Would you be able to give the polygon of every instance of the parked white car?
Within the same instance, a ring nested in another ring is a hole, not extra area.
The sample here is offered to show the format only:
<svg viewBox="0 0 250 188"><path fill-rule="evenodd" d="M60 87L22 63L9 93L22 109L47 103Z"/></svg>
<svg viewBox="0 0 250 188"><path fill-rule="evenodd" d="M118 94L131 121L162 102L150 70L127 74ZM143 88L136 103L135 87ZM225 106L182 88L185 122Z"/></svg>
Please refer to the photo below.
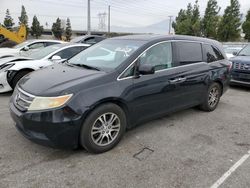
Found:
<svg viewBox="0 0 250 188"><path fill-rule="evenodd" d="M50 46L42 49L36 52L34 52L27 57L7 57L0 59L0 93L11 91L16 85L19 80L27 74L31 72L51 65L56 62L59 62L64 60L69 59L78 53L85 49L91 45L85 44L72 44L66 43L68 44L59 44Z"/></svg>
<svg viewBox="0 0 250 188"><path fill-rule="evenodd" d="M15 46L12 48L0 48L0 58L14 56L25 56L29 55L33 51L50 46L51 45L65 43L65 42L57 40L42 40L38 39L40 40L28 40Z"/></svg>

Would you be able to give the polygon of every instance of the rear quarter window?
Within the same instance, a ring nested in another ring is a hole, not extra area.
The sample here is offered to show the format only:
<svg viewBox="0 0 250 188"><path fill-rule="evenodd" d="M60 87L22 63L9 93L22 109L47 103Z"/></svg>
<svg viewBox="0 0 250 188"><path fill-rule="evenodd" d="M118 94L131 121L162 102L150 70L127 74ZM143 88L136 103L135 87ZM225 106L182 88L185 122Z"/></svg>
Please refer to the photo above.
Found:
<svg viewBox="0 0 250 188"><path fill-rule="evenodd" d="M203 50L205 62L208 62L209 63L221 60L225 59L224 58L224 57L220 51L215 47L211 45L207 44L203 44Z"/></svg>
<svg viewBox="0 0 250 188"><path fill-rule="evenodd" d="M202 62L203 57L202 52L202 50L201 43L195 42L185 42L179 41L181 42L175 42L175 47L178 58L178 62L179 66L189 64Z"/></svg>

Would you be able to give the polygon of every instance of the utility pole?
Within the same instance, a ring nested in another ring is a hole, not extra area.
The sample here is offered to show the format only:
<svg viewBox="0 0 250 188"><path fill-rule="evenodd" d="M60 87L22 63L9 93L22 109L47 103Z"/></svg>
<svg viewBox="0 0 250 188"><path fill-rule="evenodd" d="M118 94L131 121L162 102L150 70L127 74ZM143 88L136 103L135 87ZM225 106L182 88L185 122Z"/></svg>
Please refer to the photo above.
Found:
<svg viewBox="0 0 250 188"><path fill-rule="evenodd" d="M87 22L87 34L90 35L91 35L91 20L90 16L91 18L90 9L90 0L88 0L88 9L87 13L88 11L87 17L88 21Z"/></svg>
<svg viewBox="0 0 250 188"><path fill-rule="evenodd" d="M106 18L107 14L105 11L104 13L100 13L98 14L99 20L99 30L101 31L105 31L106 29Z"/></svg>
<svg viewBox="0 0 250 188"><path fill-rule="evenodd" d="M172 22L172 17L174 16L169 16L170 20L169 18L169 36L171 34Z"/></svg>
<svg viewBox="0 0 250 188"><path fill-rule="evenodd" d="M108 34L110 34L110 18L111 14L110 16L110 10L111 6L109 4L108 9Z"/></svg>

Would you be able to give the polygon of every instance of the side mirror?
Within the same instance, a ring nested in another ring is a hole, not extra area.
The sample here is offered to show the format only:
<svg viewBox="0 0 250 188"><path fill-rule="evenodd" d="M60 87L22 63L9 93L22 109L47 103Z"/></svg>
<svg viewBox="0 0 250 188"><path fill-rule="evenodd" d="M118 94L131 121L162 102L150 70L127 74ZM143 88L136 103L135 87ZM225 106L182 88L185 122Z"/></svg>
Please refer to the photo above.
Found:
<svg viewBox="0 0 250 188"><path fill-rule="evenodd" d="M139 65L138 69L138 73L144 75L154 74L155 72L155 70L154 66L150 65Z"/></svg>
<svg viewBox="0 0 250 188"><path fill-rule="evenodd" d="M56 55L52 56L51 60L54 61L61 60L63 58L59 57L61 56Z"/></svg>
<svg viewBox="0 0 250 188"><path fill-rule="evenodd" d="M21 50L25 51L29 51L30 48L27 46L26 46Z"/></svg>
<svg viewBox="0 0 250 188"><path fill-rule="evenodd" d="M237 56L238 52L233 52L233 55L236 56Z"/></svg>

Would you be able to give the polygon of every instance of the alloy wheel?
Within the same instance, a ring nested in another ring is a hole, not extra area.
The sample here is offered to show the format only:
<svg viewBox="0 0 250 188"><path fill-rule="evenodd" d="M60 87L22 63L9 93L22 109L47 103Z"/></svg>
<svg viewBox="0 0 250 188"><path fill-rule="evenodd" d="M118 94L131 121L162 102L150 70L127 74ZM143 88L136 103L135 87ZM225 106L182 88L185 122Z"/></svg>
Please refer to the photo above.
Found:
<svg viewBox="0 0 250 188"><path fill-rule="evenodd" d="M120 126L121 128L119 117L114 113L111 112L103 114L102 115L98 117L92 126L91 132L91 136L92 140L96 145L101 146L106 146L112 143L117 137L120 131Z"/></svg>
<svg viewBox="0 0 250 188"><path fill-rule="evenodd" d="M217 87L213 87L213 89L212 87L209 93L208 102L209 106L213 108L218 103L219 99L219 94L220 96L219 89Z"/></svg>

